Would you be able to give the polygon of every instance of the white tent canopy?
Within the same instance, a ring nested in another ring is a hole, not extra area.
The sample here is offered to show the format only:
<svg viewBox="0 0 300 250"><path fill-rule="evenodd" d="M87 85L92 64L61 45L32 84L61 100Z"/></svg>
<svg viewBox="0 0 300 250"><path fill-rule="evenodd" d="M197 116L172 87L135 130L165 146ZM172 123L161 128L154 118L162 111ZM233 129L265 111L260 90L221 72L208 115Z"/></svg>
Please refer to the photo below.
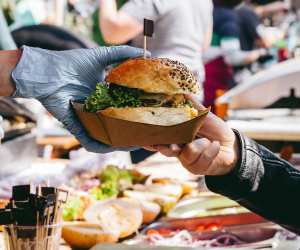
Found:
<svg viewBox="0 0 300 250"><path fill-rule="evenodd" d="M296 96L300 96L300 59L292 59L273 66L266 70L260 72L250 77L236 87L229 91L224 95L217 100L218 103L228 103L231 109L256 109L265 107L275 102L280 98L289 96L291 88L294 88L296 92Z"/></svg>

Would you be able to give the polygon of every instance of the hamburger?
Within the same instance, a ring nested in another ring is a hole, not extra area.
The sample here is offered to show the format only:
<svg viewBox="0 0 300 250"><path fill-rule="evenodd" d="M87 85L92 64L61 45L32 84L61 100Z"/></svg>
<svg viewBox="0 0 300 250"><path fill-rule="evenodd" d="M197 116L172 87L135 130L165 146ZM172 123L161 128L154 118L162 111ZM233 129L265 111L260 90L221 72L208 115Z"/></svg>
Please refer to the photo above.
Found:
<svg viewBox="0 0 300 250"><path fill-rule="evenodd" d="M128 60L112 69L107 76L104 83L98 84L94 93L86 99L84 106L84 111L89 112L99 112L106 116L118 119L141 123L165 126L169 126L179 124L190 120L198 116L198 112L193 107L190 101L186 99L185 94L197 94L199 91L199 86L194 75L186 66L179 62L168 59L158 58L139 58Z"/></svg>

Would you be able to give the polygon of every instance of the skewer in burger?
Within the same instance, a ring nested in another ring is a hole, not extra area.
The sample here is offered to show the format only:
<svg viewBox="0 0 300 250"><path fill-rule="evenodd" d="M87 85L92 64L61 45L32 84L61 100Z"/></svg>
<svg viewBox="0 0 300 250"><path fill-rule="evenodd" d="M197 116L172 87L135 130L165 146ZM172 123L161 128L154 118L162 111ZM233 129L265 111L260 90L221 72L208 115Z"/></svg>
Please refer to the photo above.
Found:
<svg viewBox="0 0 300 250"><path fill-rule="evenodd" d="M198 114L197 110L193 108L191 103L186 99L185 94L197 94L199 90L199 86L195 77L191 71L183 64L173 60L157 58L139 58L126 61L110 71L105 80L105 83L98 84L95 91L85 102L84 109L88 112L100 112L106 116L118 119L148 124L167 126L179 124L195 118Z"/></svg>

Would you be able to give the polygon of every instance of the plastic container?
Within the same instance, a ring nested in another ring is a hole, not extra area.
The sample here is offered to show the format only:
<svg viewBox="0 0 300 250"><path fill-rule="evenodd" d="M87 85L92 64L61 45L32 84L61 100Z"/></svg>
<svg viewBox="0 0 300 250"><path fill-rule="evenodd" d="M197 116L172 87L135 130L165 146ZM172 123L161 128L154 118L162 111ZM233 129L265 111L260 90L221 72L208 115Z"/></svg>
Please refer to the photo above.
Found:
<svg viewBox="0 0 300 250"><path fill-rule="evenodd" d="M6 250L59 250L60 246L61 235L61 231L62 227L60 223L56 225L36 226L28 226L8 225L4 226L4 241Z"/></svg>

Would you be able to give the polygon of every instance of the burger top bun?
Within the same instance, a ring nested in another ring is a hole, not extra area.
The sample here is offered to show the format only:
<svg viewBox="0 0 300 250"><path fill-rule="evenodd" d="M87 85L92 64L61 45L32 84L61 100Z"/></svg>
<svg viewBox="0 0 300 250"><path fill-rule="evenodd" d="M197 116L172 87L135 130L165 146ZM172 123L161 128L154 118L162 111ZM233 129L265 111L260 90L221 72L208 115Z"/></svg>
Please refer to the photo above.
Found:
<svg viewBox="0 0 300 250"><path fill-rule="evenodd" d="M106 79L107 82L131 88L137 88L149 93L161 93L169 95L199 93L199 86L195 77L191 71L182 63L168 59L162 58L138 58L128 60L111 70Z"/></svg>

